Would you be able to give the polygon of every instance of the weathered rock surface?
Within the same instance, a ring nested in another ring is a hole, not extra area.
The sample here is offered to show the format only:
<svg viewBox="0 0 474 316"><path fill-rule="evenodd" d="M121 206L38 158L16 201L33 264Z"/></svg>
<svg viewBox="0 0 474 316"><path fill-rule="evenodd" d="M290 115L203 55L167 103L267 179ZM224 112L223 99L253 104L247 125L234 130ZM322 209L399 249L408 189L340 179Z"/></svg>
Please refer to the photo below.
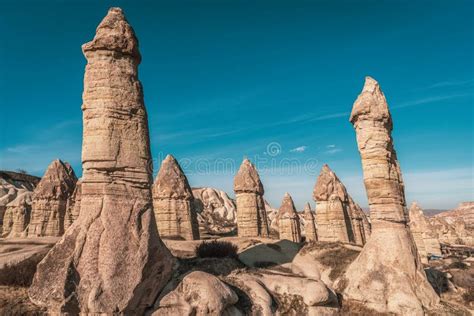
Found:
<svg viewBox="0 0 474 316"><path fill-rule="evenodd" d="M269 231L266 212L263 197L264 189L256 169L248 159L244 159L234 180L234 191L236 195L238 233L239 237L265 237L269 236Z"/></svg>
<svg viewBox="0 0 474 316"><path fill-rule="evenodd" d="M186 275L176 289L167 294L161 299L157 310L152 314L153 316L196 315L226 315L224 314L236 315L230 311L236 311L231 309L238 300L238 295L225 284L213 275L200 271L195 271Z"/></svg>
<svg viewBox="0 0 474 316"><path fill-rule="evenodd" d="M436 232L433 227L425 216L424 217L423 211L415 201L411 206L409 210L409 219L410 217L409 226L411 231L418 251L420 255L421 259L423 263L428 263L428 256L432 254L434 255L441 256L441 252L440 243Z"/></svg>
<svg viewBox="0 0 474 316"><path fill-rule="evenodd" d="M430 224L435 232L440 243L452 245L461 245L474 246L474 230L466 228L466 223L463 218L459 217L452 219L448 222L444 217L435 217L428 218Z"/></svg>
<svg viewBox="0 0 474 316"><path fill-rule="evenodd" d="M293 201L291 197L288 193L285 193L277 218L279 230L279 239L286 239L295 242L301 242L301 233L300 222L299 217L296 211Z"/></svg>
<svg viewBox="0 0 474 316"><path fill-rule="evenodd" d="M32 199L33 193L30 191L22 191L21 193L17 194L16 198L12 201L6 205L6 211L4 216L4 220L3 232L2 237L10 238L17 237L25 237L26 233L25 229L26 229L28 224L30 220L31 213Z"/></svg>
<svg viewBox="0 0 474 316"><path fill-rule="evenodd" d="M194 207L196 211L200 228L209 233L216 234L228 233L236 229L237 225L237 213L235 201L228 196L226 192L216 189L207 187L205 188L192 188L192 192L194 197Z"/></svg>
<svg viewBox="0 0 474 316"><path fill-rule="evenodd" d="M77 178L71 166L66 162L56 159L48 167L43 177L34 190L32 210L31 211L31 219L28 228L28 237L53 236L61 236L64 232L64 224L67 205L69 199L73 193L77 180Z"/></svg>
<svg viewBox="0 0 474 316"><path fill-rule="evenodd" d="M470 230L474 232L474 202L464 202L460 203L458 207L452 210L440 213L434 216L436 218L443 218L447 223L452 224L457 221L460 220L464 221L466 229Z"/></svg>
<svg viewBox="0 0 474 316"><path fill-rule="evenodd" d="M411 233L407 225L408 217L406 207L403 182L399 165L391 136L392 122L387 103L378 83L373 79L367 76L364 88L354 104L350 119L356 131L358 146L362 161L364 180L369 202L372 231L371 235L359 256L348 268L343 277L336 282L336 288L343 293L344 299L355 300L376 311L408 315L424 315L424 309L432 309L440 300L427 280Z"/></svg>
<svg viewBox="0 0 474 316"><path fill-rule="evenodd" d="M153 204L158 231L161 237L168 238L191 240L195 240L199 239L199 229L196 212L194 208L194 198L191 188L185 175L175 158L171 155L168 155L163 161L153 187Z"/></svg>
<svg viewBox="0 0 474 316"><path fill-rule="evenodd" d="M38 266L29 294L30 298L35 304L48 307L49 313L130 314L142 314L145 308L152 305L158 294L169 278L173 263L173 258L159 237L154 217L151 192L152 174L147 116L143 101L143 95L137 72L140 57L137 40L132 29L119 8L112 8L99 25L94 40L82 46L87 62L84 81L83 106L83 129L81 201L79 217Z"/></svg>
<svg viewBox="0 0 474 316"><path fill-rule="evenodd" d="M81 180L79 179L76 183L76 184L75 188L72 194L67 201L65 218L64 223L64 230L66 231L79 216L80 211L81 195Z"/></svg>
<svg viewBox="0 0 474 316"><path fill-rule="evenodd" d="M313 212L309 203L307 203L304 208L303 215L305 221L304 225L305 235L305 241L309 242L310 241L316 241L318 240L317 236L317 232L315 222L315 216Z"/></svg>
<svg viewBox="0 0 474 316"><path fill-rule="evenodd" d="M353 200L347 192L345 187L334 172L333 172L326 163L322 168L317 180L313 193L314 200L316 201L316 219L318 230L318 236L320 241L332 241L353 242L361 245L365 244L367 238L370 233L370 227L366 216L362 210Z"/></svg>
<svg viewBox="0 0 474 316"><path fill-rule="evenodd" d="M26 192L32 192L40 180L40 178L26 174L8 171L0 171L0 235L7 235L2 233L3 227L3 222L6 210L9 203L16 199L17 196L25 193Z"/></svg>

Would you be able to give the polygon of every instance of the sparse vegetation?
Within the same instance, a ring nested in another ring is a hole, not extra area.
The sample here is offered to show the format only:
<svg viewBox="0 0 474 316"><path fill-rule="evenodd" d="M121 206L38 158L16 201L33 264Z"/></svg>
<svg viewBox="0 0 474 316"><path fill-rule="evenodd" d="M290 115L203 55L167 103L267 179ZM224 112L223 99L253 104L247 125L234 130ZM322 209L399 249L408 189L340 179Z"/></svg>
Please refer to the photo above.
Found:
<svg viewBox="0 0 474 316"><path fill-rule="evenodd" d="M359 254L359 252L354 250L348 249L342 246L339 247L328 252L326 252L322 255L317 258L323 265L330 267L332 269L329 275L330 279L334 280L343 274L346 268Z"/></svg>
<svg viewBox="0 0 474 316"><path fill-rule="evenodd" d="M232 258L237 258L237 253L238 247L231 242L214 240L213 241L207 242L205 241L196 246L195 251L197 257L202 258L223 258L227 257Z"/></svg>
<svg viewBox="0 0 474 316"><path fill-rule="evenodd" d="M259 268L266 268L271 267L277 265L275 262L267 261L256 261L253 265L254 267Z"/></svg>
<svg viewBox="0 0 474 316"><path fill-rule="evenodd" d="M339 315L357 315L364 316L368 315L375 316L392 315L391 314L387 313L380 313L367 307L363 304L355 301L349 300L342 300L342 305L340 311L339 310Z"/></svg>
<svg viewBox="0 0 474 316"><path fill-rule="evenodd" d="M33 277L36 271L37 264L41 261L46 254L46 252L42 253L36 254L29 258L14 264L5 264L3 268L0 271L0 285L13 286L28 287L32 284Z"/></svg>
<svg viewBox="0 0 474 316"><path fill-rule="evenodd" d="M470 305L474 303L474 287L470 287L462 296L462 297L464 301L467 305Z"/></svg>
<svg viewBox="0 0 474 316"><path fill-rule="evenodd" d="M468 265L460 261L458 261L451 263L448 267L448 269L457 269L466 270L468 267Z"/></svg>

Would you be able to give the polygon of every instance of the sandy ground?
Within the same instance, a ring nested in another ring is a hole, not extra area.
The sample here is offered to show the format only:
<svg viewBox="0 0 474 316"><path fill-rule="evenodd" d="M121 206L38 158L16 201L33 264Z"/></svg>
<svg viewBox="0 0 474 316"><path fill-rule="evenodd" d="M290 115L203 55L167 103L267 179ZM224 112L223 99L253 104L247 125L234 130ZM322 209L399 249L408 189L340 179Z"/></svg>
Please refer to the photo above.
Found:
<svg viewBox="0 0 474 316"><path fill-rule="evenodd" d="M21 261L35 254L51 248L61 237L39 237L37 238L18 238L0 239L0 268L2 268L5 263Z"/></svg>

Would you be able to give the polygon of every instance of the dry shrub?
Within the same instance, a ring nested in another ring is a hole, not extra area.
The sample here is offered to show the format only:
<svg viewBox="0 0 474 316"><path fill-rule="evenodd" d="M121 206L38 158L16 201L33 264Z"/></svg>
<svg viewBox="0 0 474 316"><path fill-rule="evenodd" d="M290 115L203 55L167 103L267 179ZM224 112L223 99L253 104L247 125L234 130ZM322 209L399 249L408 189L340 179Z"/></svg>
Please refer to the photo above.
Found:
<svg viewBox="0 0 474 316"><path fill-rule="evenodd" d="M332 269L329 275L330 279L334 280L343 274L348 265L355 260L355 258L359 255L358 251L350 249L341 246L326 252L318 257L318 261L322 264L331 268Z"/></svg>
<svg viewBox="0 0 474 316"><path fill-rule="evenodd" d="M237 258L238 247L231 242L214 240L210 242L205 241L196 246L195 251L197 257L202 258L223 258L227 257L232 258Z"/></svg>
<svg viewBox="0 0 474 316"><path fill-rule="evenodd" d="M446 268L451 269L457 269L466 270L468 267L468 265L462 262L458 261L454 262L453 262Z"/></svg>
<svg viewBox="0 0 474 316"><path fill-rule="evenodd" d="M28 258L17 263L9 264L5 264L1 270L0 268L0 285L27 287L31 285L34 275L36 271L37 264L43 259L47 252L43 252L34 255Z"/></svg>
<svg viewBox="0 0 474 316"><path fill-rule="evenodd" d="M474 287L470 287L462 296L462 297L464 301L467 305L470 305L474 303Z"/></svg>

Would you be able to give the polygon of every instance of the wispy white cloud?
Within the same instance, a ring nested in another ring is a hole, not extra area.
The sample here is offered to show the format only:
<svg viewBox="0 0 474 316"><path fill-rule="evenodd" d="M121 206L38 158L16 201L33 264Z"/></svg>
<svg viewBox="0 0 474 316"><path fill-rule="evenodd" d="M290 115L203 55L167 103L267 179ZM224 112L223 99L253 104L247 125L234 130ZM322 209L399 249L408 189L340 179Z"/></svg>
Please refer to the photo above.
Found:
<svg viewBox="0 0 474 316"><path fill-rule="evenodd" d="M445 95L439 96L425 97L396 104L392 107L390 108L395 109L396 109L415 106L444 101L460 98L466 97L471 95L473 94L465 93L461 93L459 94Z"/></svg>
<svg viewBox="0 0 474 316"><path fill-rule="evenodd" d="M295 152L300 153L304 152L307 148L307 146L300 146L295 148L294 148L289 151L291 152Z"/></svg>
<svg viewBox="0 0 474 316"><path fill-rule="evenodd" d="M474 79L471 79L467 80L452 80L442 81L434 84L426 88L429 89L439 88L446 87L463 87L471 84L474 83Z"/></svg>
<svg viewBox="0 0 474 316"><path fill-rule="evenodd" d="M342 148L339 147L334 144L331 144L326 146L324 151L323 152L324 154L333 155L335 154L343 151Z"/></svg>

